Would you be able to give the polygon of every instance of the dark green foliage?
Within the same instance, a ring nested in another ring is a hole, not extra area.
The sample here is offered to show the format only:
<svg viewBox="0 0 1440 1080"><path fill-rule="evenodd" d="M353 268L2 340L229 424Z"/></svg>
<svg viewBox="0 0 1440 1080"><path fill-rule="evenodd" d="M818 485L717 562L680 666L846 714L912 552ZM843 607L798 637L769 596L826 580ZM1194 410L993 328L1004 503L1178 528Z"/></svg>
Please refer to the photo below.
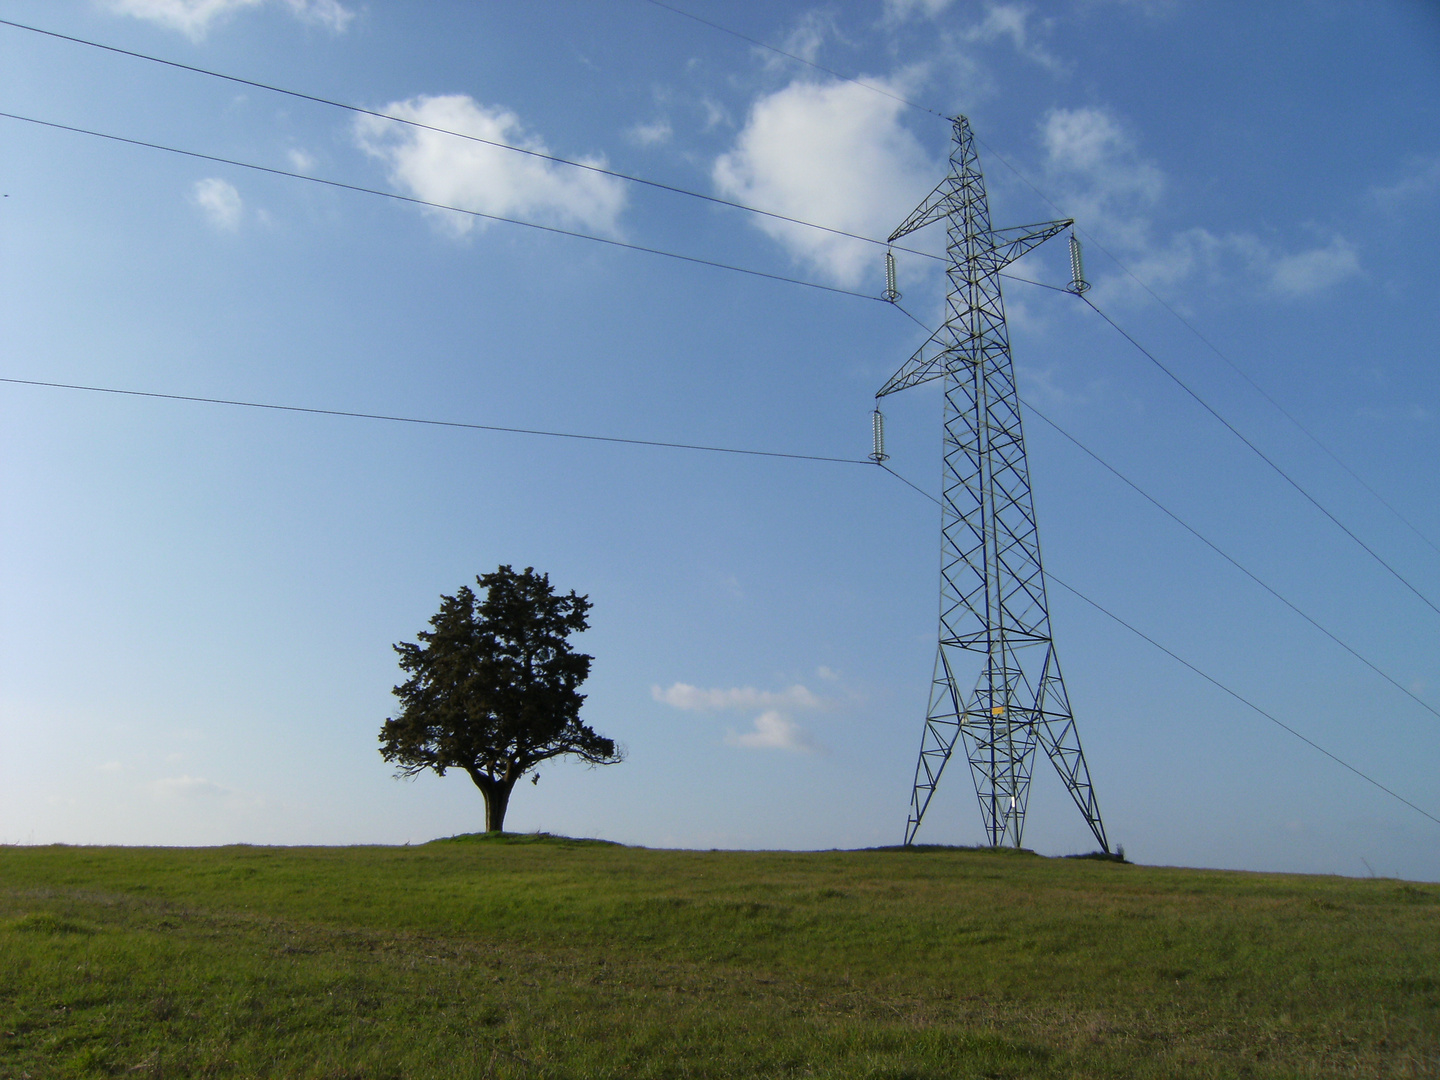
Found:
<svg viewBox="0 0 1440 1080"><path fill-rule="evenodd" d="M486 797L487 831L501 831L512 786L543 761L571 755L591 764L617 763L623 757L616 744L580 721L578 714L585 697L577 691L589 673L592 657L572 650L568 637L587 628L588 599L573 592L557 596L547 576L528 568L518 574L506 564L476 580L485 594L483 601L467 586L442 599L441 608L415 642L395 645L401 668L411 676L393 691L402 705L399 716L385 720L380 736L382 757L399 766L398 775L410 777L428 769L442 776L450 768L463 769Z"/></svg>

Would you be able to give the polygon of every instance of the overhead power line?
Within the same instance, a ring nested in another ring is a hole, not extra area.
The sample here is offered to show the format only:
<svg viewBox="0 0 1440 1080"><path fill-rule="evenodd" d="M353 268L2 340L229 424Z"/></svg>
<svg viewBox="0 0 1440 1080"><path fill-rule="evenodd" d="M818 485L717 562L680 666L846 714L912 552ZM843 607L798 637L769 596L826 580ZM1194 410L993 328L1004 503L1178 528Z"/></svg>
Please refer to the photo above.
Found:
<svg viewBox="0 0 1440 1080"><path fill-rule="evenodd" d="M816 223L675 185L648 179L601 166L495 140L378 110L143 53L0 18L1 25L168 67L366 116L389 121L415 129L432 132L691 198L881 247L886 247L942 262L943 257L930 252L890 245L887 241Z"/></svg>
<svg viewBox="0 0 1440 1080"><path fill-rule="evenodd" d="M537 436L794 460L863 465L873 464L870 460L705 445L484 424L248 401L6 377L0 377L0 383L143 398L229 406L263 410ZM1223 691L1372 785L1438 824L1440 820L1412 802L1324 748L1169 649L1070 585L1047 572L1047 577ZM888 466L881 464L885 471L918 493L939 505L941 501Z"/></svg>
<svg viewBox="0 0 1440 1080"><path fill-rule="evenodd" d="M1077 222L1074 228L1107 257L1129 278L1196 337L1212 352L1243 379L1260 396L1329 457L1359 485L1411 531L1434 550L1440 553L1440 546L1364 479L1327 444L1265 390L1244 370L1092 233ZM651 4L766 50L772 53L899 102L911 108L948 121L952 119L945 113L801 56L774 46L660 0L645 0ZM991 144L976 134L975 139L989 155L998 160L1027 187L1062 218L1071 216L1021 169Z"/></svg>
<svg viewBox="0 0 1440 1080"><path fill-rule="evenodd" d="M1403 575L1351 530L1303 486L1225 418L1177 375L1082 293L1079 298L1099 315L1159 369L1238 439L1374 560L1413 593L1436 614L1440 614L1440 608Z"/></svg>
<svg viewBox="0 0 1440 1080"><path fill-rule="evenodd" d="M1037 417L1122 482L1284 605L1387 682L1439 719L1440 711L1390 675L1296 605L1174 512L1041 411L1030 401L1021 399L1029 414Z"/></svg>
<svg viewBox="0 0 1440 1080"><path fill-rule="evenodd" d="M480 219L516 225L541 231L677 260L827 292L880 302L884 302L881 297L820 283L669 251L581 232L432 201L388 191L223 157L1 111L0 117L49 128L196 159L309 182L358 193L376 196L423 207L449 211Z"/></svg>
<svg viewBox="0 0 1440 1080"><path fill-rule="evenodd" d="M1215 419L1290 485L1383 568L1403 584L1433 611L1440 615L1440 608L1388 562L1363 541L1296 480L1226 419L1173 371L1142 345L1084 294L1076 294L1070 290L1010 274L1001 273L1004 277L1056 291L1077 295L1097 314L1191 397ZM928 331L926 324L907 310L900 308L903 314Z"/></svg>
<svg viewBox="0 0 1440 1080"><path fill-rule="evenodd" d="M1046 581L1055 583L1084 602L1236 700L1361 779L1440 826L1440 818L1431 813L1333 753L1170 649L1155 639L1047 570L1044 575ZM941 500L882 463L881 468L936 504L941 505Z"/></svg>
<svg viewBox="0 0 1440 1080"><path fill-rule="evenodd" d="M1363 780L1435 823L1440 825L1440 819L1392 789L1338 756L1187 660L1070 585L1047 572L1046 577L1137 636L1250 709L1254 711Z"/></svg>
<svg viewBox="0 0 1440 1080"><path fill-rule="evenodd" d="M868 465L868 460L819 455L716 446L615 436L610 436L413 417L210 397L5 377L0 377L0 383L161 400L219 405L261 410L381 421L418 425L547 437L771 458L836 463Z"/></svg>
<svg viewBox="0 0 1440 1080"><path fill-rule="evenodd" d="M392 122L422 130L431 131L638 184L878 246L887 246L885 241L812 222L689 189L478 136L349 103L53 31L10 20L0 19L1 25L209 77ZM1389 512L1432 549L1440 553L1440 546L1381 494L1329 446L1258 384L1251 376L1087 230L1077 224L1078 230L1240 377L1269 404L1319 448ZM887 97L934 116L949 119L942 112L711 21L658 0L647 2L786 58ZM977 136L977 140L1055 211L1063 215L1064 211L1006 157ZM895 247L900 251L940 261L944 257L913 248ZM1029 284L1069 291L1031 280Z"/></svg>

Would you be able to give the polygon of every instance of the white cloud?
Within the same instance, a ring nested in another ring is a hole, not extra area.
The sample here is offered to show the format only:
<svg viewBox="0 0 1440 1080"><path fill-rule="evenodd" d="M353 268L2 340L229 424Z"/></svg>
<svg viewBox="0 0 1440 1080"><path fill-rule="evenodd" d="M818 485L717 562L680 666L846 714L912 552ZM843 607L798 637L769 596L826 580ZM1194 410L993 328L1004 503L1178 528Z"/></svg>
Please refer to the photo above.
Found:
<svg viewBox="0 0 1440 1080"><path fill-rule="evenodd" d="M724 196L773 212L862 235L884 238L942 174L899 119L904 105L854 83L798 81L755 102L733 148L715 161L712 174L715 185ZM773 219L756 218L756 224L785 247L793 257L843 286L854 287L881 263L873 245ZM865 78L866 82L904 93L904 82Z"/></svg>
<svg viewBox="0 0 1440 1080"><path fill-rule="evenodd" d="M1034 41L1028 30L1029 8L1015 4L996 3L988 5L985 18L962 35L962 40L969 43L990 44L1007 37L1017 53L1024 57L1053 70L1059 70L1063 65L1042 46Z"/></svg>
<svg viewBox="0 0 1440 1080"><path fill-rule="evenodd" d="M305 150L298 148L291 148L287 153L287 157L293 169L301 173L309 173L314 169L317 163L316 158Z"/></svg>
<svg viewBox="0 0 1440 1080"><path fill-rule="evenodd" d="M203 778L183 775L178 777L164 778L152 782L151 788L157 795L187 800L217 798L228 794L229 790L223 786Z"/></svg>
<svg viewBox="0 0 1440 1080"><path fill-rule="evenodd" d="M1271 263L1269 277L1271 286L1280 293L1294 297L1307 296L1326 289L1361 272L1354 248L1341 237L1336 236L1329 245L1290 255L1275 257Z"/></svg>
<svg viewBox="0 0 1440 1080"><path fill-rule="evenodd" d="M1337 234L1326 245L1288 254L1246 232L1216 235L1203 228L1193 228L1174 234L1164 246L1147 242L1134 248L1128 263L1135 275L1155 289L1199 281L1214 288L1228 281L1249 281L1285 298L1301 298L1317 294L1361 272L1358 256L1352 245ZM1139 288L1128 276L1105 279L1095 293L1099 303L1127 300L1139 295Z"/></svg>
<svg viewBox="0 0 1440 1080"><path fill-rule="evenodd" d="M819 749L804 731L787 715L779 711L771 710L763 713L754 720L751 730L743 732L728 732L725 739L726 744L733 747L748 749L775 750L804 753L814 753Z"/></svg>
<svg viewBox="0 0 1440 1080"><path fill-rule="evenodd" d="M1166 190L1166 177L1159 167L1142 157L1135 142L1121 122L1105 108L1052 109L1040 123L1039 136L1046 155L1046 174L1060 201L1083 228L1123 251L1125 262L1137 277L1156 289L1200 280L1212 285L1239 279L1260 285L1271 293L1290 298L1309 296L1329 288L1361 272L1354 246L1338 235L1322 246L1288 254L1251 233L1237 232L1219 235L1198 227L1178 231L1165 240L1156 239L1153 216ZM1140 295L1139 287L1126 275L1098 281L1097 302L1115 302Z"/></svg>
<svg viewBox="0 0 1440 1080"><path fill-rule="evenodd" d="M709 131L720 125L731 123L730 116L723 106L707 96L700 101L700 105L705 114L703 130Z"/></svg>
<svg viewBox="0 0 1440 1080"><path fill-rule="evenodd" d="M893 21L904 21L917 16L921 16L933 19L950 7L953 0L885 0L884 7L886 19Z"/></svg>
<svg viewBox="0 0 1440 1080"><path fill-rule="evenodd" d="M705 689L678 682L666 688L652 686L652 697L657 701L682 709L696 711L711 711L765 709L821 709L828 703L799 683L777 692L763 691L750 687L719 689Z"/></svg>
<svg viewBox="0 0 1440 1080"><path fill-rule="evenodd" d="M678 682L667 688L652 685L652 698L680 709L695 711L742 711L763 710L752 722L751 730L741 732L728 730L725 739L727 745L739 748L814 753L822 749L791 716L791 710L818 710L829 708L832 702L815 694L803 685L797 683L778 691L764 691L749 687L705 689Z"/></svg>
<svg viewBox="0 0 1440 1080"><path fill-rule="evenodd" d="M1391 184L1372 187L1369 192L1370 198L1385 209L1398 209L1402 204L1427 197L1440 191L1440 154L1429 157L1416 157L1409 162L1405 174Z"/></svg>
<svg viewBox="0 0 1440 1080"><path fill-rule="evenodd" d="M662 118L650 123L638 123L627 130L626 137L632 142L641 146L647 146L659 145L669 142L673 134L673 130L668 120Z"/></svg>
<svg viewBox="0 0 1440 1080"><path fill-rule="evenodd" d="M239 226L243 211L243 202L236 188L228 182L219 178L207 178L196 182L191 190L191 201L200 208L212 226L225 231L235 231Z"/></svg>
<svg viewBox="0 0 1440 1080"><path fill-rule="evenodd" d="M124 766L121 762L115 761L110 761L98 766L98 771L109 773L123 772Z"/></svg>
<svg viewBox="0 0 1440 1080"><path fill-rule="evenodd" d="M834 18L819 11L812 10L803 15L796 26L786 37L780 47L783 51L814 64L826 37L836 32ZM787 61L770 50L761 50L760 56L769 66L783 66Z"/></svg>
<svg viewBox="0 0 1440 1080"><path fill-rule="evenodd" d="M1041 122L1040 135L1047 158L1047 174L1061 186L1065 202L1086 228L1105 230L1112 238L1135 248L1146 246L1150 225L1148 212L1159 200L1165 188L1164 174L1156 165L1142 159L1132 138L1110 111L1093 107L1073 109L1052 109Z"/></svg>
<svg viewBox="0 0 1440 1080"><path fill-rule="evenodd" d="M203 39L213 26L240 11L278 2L302 21L322 26L336 33L343 32L355 14L336 0L108 0L108 6L117 13L147 20L185 34L195 40Z"/></svg>
<svg viewBox="0 0 1440 1080"><path fill-rule="evenodd" d="M259 796L223 785L201 777L182 775L154 780L149 785L150 792L158 799L169 802L180 802L196 805L221 805L230 810L252 808L262 805L264 801Z"/></svg>
<svg viewBox="0 0 1440 1080"><path fill-rule="evenodd" d="M440 132L409 127L372 116L360 116L354 126L355 139L363 150L387 163L391 181L417 198L493 215L577 226L612 234L617 233L617 219L626 204L622 180ZM382 111L419 123L541 153L550 153L543 140L527 132L517 115L504 108L484 106L467 95L421 96L385 106ZM466 235L477 223L477 218L435 210L455 236ZM576 159L586 164L604 167L604 158L587 157Z"/></svg>

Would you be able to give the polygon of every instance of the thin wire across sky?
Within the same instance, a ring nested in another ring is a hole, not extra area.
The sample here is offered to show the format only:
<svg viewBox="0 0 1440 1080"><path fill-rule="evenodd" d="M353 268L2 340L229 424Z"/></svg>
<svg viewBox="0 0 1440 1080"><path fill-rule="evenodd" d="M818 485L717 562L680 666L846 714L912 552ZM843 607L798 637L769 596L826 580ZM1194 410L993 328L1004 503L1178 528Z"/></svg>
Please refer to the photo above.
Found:
<svg viewBox="0 0 1440 1080"><path fill-rule="evenodd" d="M519 226L774 281L872 301L884 298L804 279L523 220L430 201L393 192L1 111L0 117L105 140ZM356 105L144 54L7 20L0 24L192 73L475 142L737 210L877 246L887 246L884 241L680 187L427 124ZM373 420L764 457L850 464L871 464L863 459L703 445L442 420L0 377L0 382L109 394ZM1440 608L1359 537L1104 311L1082 296L1097 313L1370 556L1439 615ZM1255 390L1407 526L1439 552L1437 546L1231 360L1092 236L1092 242L1244 379ZM1349 653L1433 714L1440 713L1278 593L1063 430L1057 430ZM1057 583L1210 682L1372 784L1438 824L1437 818L1315 743L1058 579ZM943 119L945 114L657 0L647 2L840 79L897 100L910 107ZM1064 213L1006 157L982 145L1057 211ZM926 496L931 496L889 468L885 470ZM934 254L902 247L910 253L934 259ZM1032 284L1060 291L1069 291L1032 280Z"/></svg>

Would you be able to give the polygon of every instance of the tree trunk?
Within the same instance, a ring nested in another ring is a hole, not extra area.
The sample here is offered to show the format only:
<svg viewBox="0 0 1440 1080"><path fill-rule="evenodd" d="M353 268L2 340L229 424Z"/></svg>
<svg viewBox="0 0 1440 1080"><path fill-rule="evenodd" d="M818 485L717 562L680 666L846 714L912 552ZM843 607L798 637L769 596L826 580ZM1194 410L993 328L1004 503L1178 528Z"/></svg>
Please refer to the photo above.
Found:
<svg viewBox="0 0 1440 1080"><path fill-rule="evenodd" d="M503 832L504 820L508 806L508 801L514 785L502 782L492 785L490 790L485 791L486 813L486 831L490 833L498 833Z"/></svg>
<svg viewBox="0 0 1440 1080"><path fill-rule="evenodd" d="M514 785L514 781L494 780L481 774L472 777L484 796L486 811L486 831L490 833L502 832L509 799Z"/></svg>

